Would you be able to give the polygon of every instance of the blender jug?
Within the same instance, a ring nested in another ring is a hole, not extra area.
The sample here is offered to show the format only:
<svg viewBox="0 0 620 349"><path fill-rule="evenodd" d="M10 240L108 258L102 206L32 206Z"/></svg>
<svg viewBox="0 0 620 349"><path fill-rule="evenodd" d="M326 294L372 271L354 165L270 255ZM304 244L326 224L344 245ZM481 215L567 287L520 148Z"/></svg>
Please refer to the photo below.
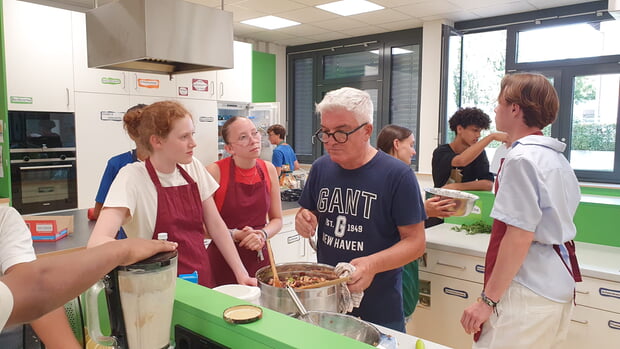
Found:
<svg viewBox="0 0 620 349"><path fill-rule="evenodd" d="M170 343L170 333L173 307L177 274L177 251L161 253L132 265L118 267L108 274L85 292L87 325L90 338L96 343L121 349L157 349L168 348ZM101 331L99 320L98 294L105 289L111 332L111 336L104 336Z"/></svg>

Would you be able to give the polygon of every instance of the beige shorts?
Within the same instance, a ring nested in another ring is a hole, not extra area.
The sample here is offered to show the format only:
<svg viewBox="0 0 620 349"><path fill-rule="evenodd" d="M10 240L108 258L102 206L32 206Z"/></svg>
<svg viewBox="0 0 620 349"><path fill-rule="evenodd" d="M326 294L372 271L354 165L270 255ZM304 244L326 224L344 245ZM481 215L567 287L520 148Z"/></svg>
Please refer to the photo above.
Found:
<svg viewBox="0 0 620 349"><path fill-rule="evenodd" d="M497 306L497 315L492 314L490 318L484 325L479 340L473 344L472 348L479 349L487 348L500 349L513 348L517 349L530 348L560 348L567 337L568 328L573 307L573 302L561 303L555 302L536 294L527 288L513 281Z"/></svg>

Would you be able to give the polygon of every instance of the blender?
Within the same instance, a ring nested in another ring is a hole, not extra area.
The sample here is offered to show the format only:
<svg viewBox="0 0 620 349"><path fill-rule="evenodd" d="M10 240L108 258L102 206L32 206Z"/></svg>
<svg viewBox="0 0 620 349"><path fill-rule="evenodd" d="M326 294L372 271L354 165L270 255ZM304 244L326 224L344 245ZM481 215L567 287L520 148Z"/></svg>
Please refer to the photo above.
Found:
<svg viewBox="0 0 620 349"><path fill-rule="evenodd" d="M159 349L168 348L170 343L170 333L173 307L177 274L177 251L161 253L132 265L118 267L108 274L89 289L85 294L87 308L86 313L88 332L91 339L98 344L121 349L135 349L148 348ZM111 336L102 335L99 319L99 309L98 298L101 291L105 291L105 295L110 322Z"/></svg>

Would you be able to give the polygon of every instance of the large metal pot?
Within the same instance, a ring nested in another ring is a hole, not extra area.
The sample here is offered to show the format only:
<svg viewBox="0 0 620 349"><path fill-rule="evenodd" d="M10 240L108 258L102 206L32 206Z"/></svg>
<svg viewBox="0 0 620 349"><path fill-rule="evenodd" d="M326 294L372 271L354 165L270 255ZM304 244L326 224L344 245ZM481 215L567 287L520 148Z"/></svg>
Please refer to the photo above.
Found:
<svg viewBox="0 0 620 349"><path fill-rule="evenodd" d="M375 326L369 323L352 316L338 313L318 311L309 311L305 314L296 317L301 320L315 325L331 331L368 344L374 346L378 346L381 341L381 334Z"/></svg>
<svg viewBox="0 0 620 349"><path fill-rule="evenodd" d="M261 305L268 308L287 315L299 314L297 308L285 288L278 288L267 284L273 275L270 266L265 266L257 271L256 276L261 293L260 297ZM295 292L307 310L338 312L339 287L345 287L338 283L337 285L333 285L310 289L295 289ZM328 279L333 279L337 277L334 271L334 267L328 265L315 263L285 263L276 265L279 278L283 280L290 276L303 272L307 275L326 277Z"/></svg>

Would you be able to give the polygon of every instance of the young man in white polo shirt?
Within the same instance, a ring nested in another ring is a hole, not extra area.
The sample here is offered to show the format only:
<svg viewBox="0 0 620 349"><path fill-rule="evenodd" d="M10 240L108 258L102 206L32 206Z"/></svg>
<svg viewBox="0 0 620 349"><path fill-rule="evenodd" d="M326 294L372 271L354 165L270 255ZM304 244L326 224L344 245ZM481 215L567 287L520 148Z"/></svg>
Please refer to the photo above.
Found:
<svg viewBox="0 0 620 349"><path fill-rule="evenodd" d="M501 166L496 183L496 197L491 216L495 218L485 262L485 278L484 289L477 302L468 307L462 315L461 323L466 332L475 334L475 348L559 348L565 340L572 311L575 283L581 280L572 240L576 234L573 217L580 200L580 192L577 179L569 163L563 155L565 144L552 138L543 136L541 130L555 120L559 107L559 100L553 87L543 75L522 73L504 76L496 109L496 129L508 133L508 139L514 140Z"/></svg>

